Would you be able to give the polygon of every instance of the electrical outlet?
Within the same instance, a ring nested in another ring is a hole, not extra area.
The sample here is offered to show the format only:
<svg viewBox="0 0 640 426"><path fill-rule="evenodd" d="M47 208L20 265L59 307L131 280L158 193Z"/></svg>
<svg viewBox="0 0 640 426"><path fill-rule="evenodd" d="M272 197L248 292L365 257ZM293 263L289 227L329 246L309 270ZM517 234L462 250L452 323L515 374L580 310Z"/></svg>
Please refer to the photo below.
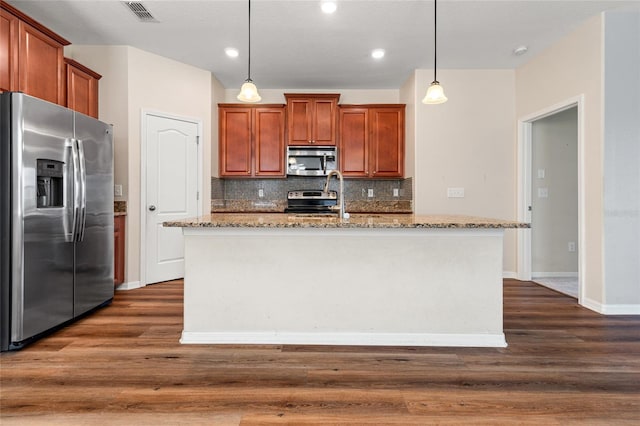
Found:
<svg viewBox="0 0 640 426"><path fill-rule="evenodd" d="M117 197L122 197L123 195L123 187L121 184L118 184L114 185L114 196Z"/></svg>
<svg viewBox="0 0 640 426"><path fill-rule="evenodd" d="M465 194L464 192L464 188L447 188L447 197L450 198L464 198Z"/></svg>
<svg viewBox="0 0 640 426"><path fill-rule="evenodd" d="M258 188L258 197L262 198L263 196L264 198L264 191L261 187L259 190Z"/></svg>
<svg viewBox="0 0 640 426"><path fill-rule="evenodd" d="M369 188L367 192L367 196L370 198L374 197L374 190L371 188Z"/></svg>
<svg viewBox="0 0 640 426"><path fill-rule="evenodd" d="M538 188L538 198L548 198L548 188Z"/></svg>
<svg viewBox="0 0 640 426"><path fill-rule="evenodd" d="M393 197L399 197L399 189L397 188L393 188Z"/></svg>
<svg viewBox="0 0 640 426"><path fill-rule="evenodd" d="M576 250L576 243L574 242L568 242L568 251L571 252L575 252Z"/></svg>

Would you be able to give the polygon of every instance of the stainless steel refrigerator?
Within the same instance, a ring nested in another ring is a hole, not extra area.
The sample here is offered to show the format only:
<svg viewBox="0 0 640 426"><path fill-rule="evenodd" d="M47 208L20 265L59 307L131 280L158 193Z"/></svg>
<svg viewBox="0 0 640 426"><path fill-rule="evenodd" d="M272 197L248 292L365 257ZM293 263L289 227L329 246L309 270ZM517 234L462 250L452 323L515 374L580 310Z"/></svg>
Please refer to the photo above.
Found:
<svg viewBox="0 0 640 426"><path fill-rule="evenodd" d="M113 235L113 153L112 126L85 115L51 103L19 93L0 93L0 238L1 270L0 307L2 351L17 349L58 327L112 301L114 293Z"/></svg>

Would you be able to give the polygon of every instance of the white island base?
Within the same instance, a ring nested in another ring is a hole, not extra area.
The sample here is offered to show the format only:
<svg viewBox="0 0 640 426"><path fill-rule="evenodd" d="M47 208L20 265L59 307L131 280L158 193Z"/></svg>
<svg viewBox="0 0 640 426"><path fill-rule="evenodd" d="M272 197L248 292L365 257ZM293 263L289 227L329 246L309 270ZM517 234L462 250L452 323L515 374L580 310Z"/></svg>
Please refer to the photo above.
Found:
<svg viewBox="0 0 640 426"><path fill-rule="evenodd" d="M503 229L345 228L308 228L184 227L185 256L184 305L184 327L181 342L187 344L287 344L506 347L503 330L502 267Z"/></svg>

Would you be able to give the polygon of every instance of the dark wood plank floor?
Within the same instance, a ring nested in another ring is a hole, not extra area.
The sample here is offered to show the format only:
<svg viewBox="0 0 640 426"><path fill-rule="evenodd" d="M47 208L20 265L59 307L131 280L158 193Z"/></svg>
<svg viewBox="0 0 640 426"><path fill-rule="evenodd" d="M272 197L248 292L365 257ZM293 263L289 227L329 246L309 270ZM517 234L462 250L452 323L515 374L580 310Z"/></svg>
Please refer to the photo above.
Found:
<svg viewBox="0 0 640 426"><path fill-rule="evenodd" d="M575 300L530 282L504 281L505 327L509 348L457 348L179 345L178 341L182 326L182 281L174 281L116 294L114 304L18 352L1 354L1 424L66 425L85 424L148 425L167 424L491 424L640 424L640 316L603 316L578 306Z"/></svg>

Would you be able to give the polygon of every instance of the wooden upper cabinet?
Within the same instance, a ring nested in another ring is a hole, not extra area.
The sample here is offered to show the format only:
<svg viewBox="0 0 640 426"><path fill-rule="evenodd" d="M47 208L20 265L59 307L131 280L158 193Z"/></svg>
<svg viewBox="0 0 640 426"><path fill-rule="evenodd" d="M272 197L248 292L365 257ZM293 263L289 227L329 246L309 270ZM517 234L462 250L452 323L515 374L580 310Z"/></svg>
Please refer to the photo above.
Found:
<svg viewBox="0 0 640 426"><path fill-rule="evenodd" d="M285 112L284 105L263 105L249 106L242 104L219 104L219 173L221 177L285 177L284 165L285 149Z"/></svg>
<svg viewBox="0 0 640 426"><path fill-rule="evenodd" d="M254 108L254 174L257 176L274 176L281 177L285 175L285 110L283 106L272 108L264 108L260 107Z"/></svg>
<svg viewBox="0 0 640 426"><path fill-rule="evenodd" d="M339 110L340 147L339 158L340 169L344 176L359 177L368 177L369 139L369 110L366 108L341 108Z"/></svg>
<svg viewBox="0 0 640 426"><path fill-rule="evenodd" d="M66 71L66 106L69 108L95 118L98 118L98 82L101 76L90 69L69 58L64 58Z"/></svg>
<svg viewBox="0 0 640 426"><path fill-rule="evenodd" d="M4 90L14 90L61 105L65 105L63 46L70 44L69 42L31 18L6 3L2 2L2 15L0 33L0 87Z"/></svg>
<svg viewBox="0 0 640 426"><path fill-rule="evenodd" d="M287 144L303 146L306 145L336 145L336 132L337 104L340 94L284 94L287 102L288 136Z"/></svg>
<svg viewBox="0 0 640 426"><path fill-rule="evenodd" d="M372 177L403 177L404 173L404 105L396 107L378 107L370 109L370 137L369 144L370 150L369 161Z"/></svg>
<svg viewBox="0 0 640 426"><path fill-rule="evenodd" d="M252 146L251 134L252 120L252 110L248 107L219 107L219 158L220 176L251 176L252 172L251 156Z"/></svg>
<svg viewBox="0 0 640 426"><path fill-rule="evenodd" d="M340 107L339 116L339 150L340 168L344 176L377 178L404 177L404 105L346 105Z"/></svg>
<svg viewBox="0 0 640 426"><path fill-rule="evenodd" d="M3 9L0 12L0 91L13 91L18 90L18 27L19 21L17 17Z"/></svg>

